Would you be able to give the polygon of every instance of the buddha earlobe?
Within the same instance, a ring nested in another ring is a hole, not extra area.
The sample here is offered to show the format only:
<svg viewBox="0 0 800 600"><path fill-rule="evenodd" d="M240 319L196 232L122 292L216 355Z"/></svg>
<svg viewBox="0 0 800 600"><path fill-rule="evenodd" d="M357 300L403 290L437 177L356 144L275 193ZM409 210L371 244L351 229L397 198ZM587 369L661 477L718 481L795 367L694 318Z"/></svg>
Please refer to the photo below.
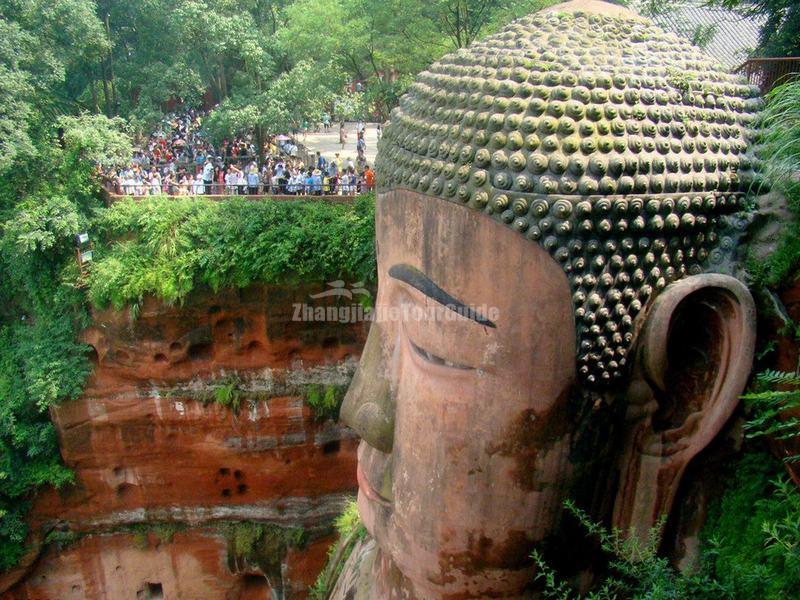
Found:
<svg viewBox="0 0 800 600"><path fill-rule="evenodd" d="M620 485L614 508L613 526L644 538L662 515L669 515L683 473L690 461L714 439L733 413L750 373L754 351L756 324L754 302L747 288L733 277L719 274L705 274L689 277L669 286L657 297L647 315L642 329L633 376L627 394L629 404L625 449L620 467Z"/></svg>

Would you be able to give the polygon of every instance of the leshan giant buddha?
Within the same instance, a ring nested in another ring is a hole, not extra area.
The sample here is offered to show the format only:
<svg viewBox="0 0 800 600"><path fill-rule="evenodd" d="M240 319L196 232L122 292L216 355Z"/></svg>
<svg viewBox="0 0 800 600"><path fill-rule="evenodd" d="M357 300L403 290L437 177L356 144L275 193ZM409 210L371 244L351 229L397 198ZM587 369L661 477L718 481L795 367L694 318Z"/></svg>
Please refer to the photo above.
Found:
<svg viewBox="0 0 800 600"><path fill-rule="evenodd" d="M342 416L363 438L359 452L359 512L371 537L349 560L332 596L339 598L523 598L535 575L529 552L556 534L564 499L578 493L607 505L612 525L645 531L669 512L687 463L714 438L731 415L752 365L755 313L750 293L736 278L713 271L730 242L723 234L725 217L742 209L757 166L749 151L758 93L727 73L696 48L621 7L593 0L563 4L518 21L473 47L450 54L421 74L392 115L379 149L376 224L379 288L375 307L384 314L415 315L414 308L444 307L447 319L385 318L373 324L356 376L343 405Z"/></svg>

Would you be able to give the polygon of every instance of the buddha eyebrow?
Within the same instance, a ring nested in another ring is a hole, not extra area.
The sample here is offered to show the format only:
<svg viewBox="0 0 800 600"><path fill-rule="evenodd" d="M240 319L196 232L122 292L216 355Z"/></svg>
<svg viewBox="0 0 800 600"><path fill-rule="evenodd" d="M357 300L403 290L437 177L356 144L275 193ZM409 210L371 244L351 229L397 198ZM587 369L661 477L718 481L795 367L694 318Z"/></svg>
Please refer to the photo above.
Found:
<svg viewBox="0 0 800 600"><path fill-rule="evenodd" d="M496 328L496 324L452 296L441 288L426 275L411 265L405 264L396 264L389 268L389 276L407 284L451 310L484 326Z"/></svg>

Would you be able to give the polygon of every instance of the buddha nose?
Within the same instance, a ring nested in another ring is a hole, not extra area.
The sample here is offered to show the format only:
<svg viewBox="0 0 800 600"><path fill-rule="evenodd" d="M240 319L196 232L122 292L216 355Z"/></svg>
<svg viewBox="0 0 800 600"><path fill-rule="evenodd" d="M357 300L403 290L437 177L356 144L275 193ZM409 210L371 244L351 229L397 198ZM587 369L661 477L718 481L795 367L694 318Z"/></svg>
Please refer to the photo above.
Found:
<svg viewBox="0 0 800 600"><path fill-rule="evenodd" d="M394 423L394 403L391 393L387 370L387 366L381 346L380 324L373 323L364 348L359 365L343 402L340 412L340 417L342 421L356 431L367 444L384 453L391 453L393 445Z"/></svg>

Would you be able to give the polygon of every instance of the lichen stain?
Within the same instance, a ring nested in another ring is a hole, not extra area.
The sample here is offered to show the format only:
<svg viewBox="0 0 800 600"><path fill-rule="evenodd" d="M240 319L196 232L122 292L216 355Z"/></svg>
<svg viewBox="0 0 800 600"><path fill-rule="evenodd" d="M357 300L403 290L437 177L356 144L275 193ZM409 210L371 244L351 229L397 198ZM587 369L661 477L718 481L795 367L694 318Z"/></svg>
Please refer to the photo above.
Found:
<svg viewBox="0 0 800 600"><path fill-rule="evenodd" d="M520 488L530 491L541 491L543 485L537 476L536 461L539 453L546 453L571 432L572 425L567 408L572 387L568 386L564 388L548 410L540 412L530 409L522 410L509 428L504 440L489 447L486 452L490 455L496 454L514 458L516 462L514 473L515 481Z"/></svg>

